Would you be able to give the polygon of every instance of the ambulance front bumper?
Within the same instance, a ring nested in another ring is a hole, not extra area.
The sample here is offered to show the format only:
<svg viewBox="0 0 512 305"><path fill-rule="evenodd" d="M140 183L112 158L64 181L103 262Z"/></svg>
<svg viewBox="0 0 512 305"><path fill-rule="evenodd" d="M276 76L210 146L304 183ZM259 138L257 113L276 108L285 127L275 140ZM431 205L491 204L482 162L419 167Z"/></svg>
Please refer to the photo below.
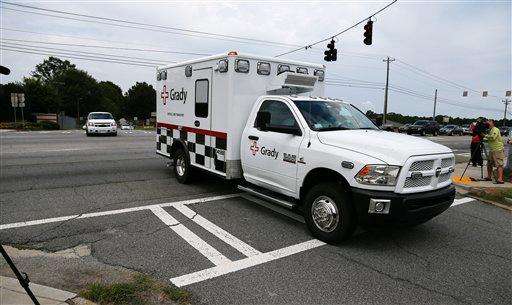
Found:
<svg viewBox="0 0 512 305"><path fill-rule="evenodd" d="M440 214L450 207L454 200L455 196L455 187L451 185L444 188L427 192L403 194L385 191L374 191L354 188L352 191L352 199L357 212L360 224L374 225L375 224L399 224L410 225L422 223Z"/></svg>

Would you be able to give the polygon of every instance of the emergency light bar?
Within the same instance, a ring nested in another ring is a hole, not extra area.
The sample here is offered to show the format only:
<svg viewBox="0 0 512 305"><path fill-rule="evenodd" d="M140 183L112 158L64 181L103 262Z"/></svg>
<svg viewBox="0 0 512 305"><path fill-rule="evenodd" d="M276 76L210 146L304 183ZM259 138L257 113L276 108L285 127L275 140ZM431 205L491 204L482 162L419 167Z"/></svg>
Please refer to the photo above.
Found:
<svg viewBox="0 0 512 305"><path fill-rule="evenodd" d="M302 74L298 74L288 71L280 74L275 77L271 83L267 88L267 94L278 95L283 95L298 94L303 93L310 92L314 90L314 86L317 80L317 76L306 75Z"/></svg>

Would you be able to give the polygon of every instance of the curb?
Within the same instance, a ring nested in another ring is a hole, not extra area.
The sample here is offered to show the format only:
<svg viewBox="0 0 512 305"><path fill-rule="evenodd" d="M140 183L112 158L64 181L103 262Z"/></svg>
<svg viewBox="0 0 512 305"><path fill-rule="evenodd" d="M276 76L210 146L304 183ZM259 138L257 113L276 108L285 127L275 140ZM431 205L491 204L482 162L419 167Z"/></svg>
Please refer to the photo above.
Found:
<svg viewBox="0 0 512 305"><path fill-rule="evenodd" d="M503 204L493 201L485 199L483 199L479 197L471 195L466 194L465 196L468 197L473 198L477 200L485 203L490 205L494 205L495 206L509 211L512 212L512 207L507 206Z"/></svg>

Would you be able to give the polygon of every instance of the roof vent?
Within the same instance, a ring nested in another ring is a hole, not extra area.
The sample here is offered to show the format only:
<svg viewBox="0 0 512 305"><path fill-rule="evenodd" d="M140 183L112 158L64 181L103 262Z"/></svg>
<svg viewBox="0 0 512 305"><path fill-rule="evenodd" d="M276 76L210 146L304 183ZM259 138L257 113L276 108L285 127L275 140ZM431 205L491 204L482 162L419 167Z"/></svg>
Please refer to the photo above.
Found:
<svg viewBox="0 0 512 305"><path fill-rule="evenodd" d="M267 88L267 94L280 95L284 95L297 94L309 92L313 91L317 78L316 76L307 75L303 74L298 74L291 72L283 72L275 77L271 83Z"/></svg>

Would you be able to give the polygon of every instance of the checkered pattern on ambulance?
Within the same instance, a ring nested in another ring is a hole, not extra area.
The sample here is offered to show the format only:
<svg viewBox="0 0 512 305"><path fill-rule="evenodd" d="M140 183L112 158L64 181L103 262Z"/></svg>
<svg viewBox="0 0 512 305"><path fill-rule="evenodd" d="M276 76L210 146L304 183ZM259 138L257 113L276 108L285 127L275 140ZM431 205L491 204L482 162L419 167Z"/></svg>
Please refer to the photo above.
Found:
<svg viewBox="0 0 512 305"><path fill-rule="evenodd" d="M168 124L163 124L159 123L157 126L157 153L169 157L173 141L182 140L186 145L191 165L197 166L203 168L224 174L226 173L226 158L227 134L220 132L215 132L187 127Z"/></svg>

